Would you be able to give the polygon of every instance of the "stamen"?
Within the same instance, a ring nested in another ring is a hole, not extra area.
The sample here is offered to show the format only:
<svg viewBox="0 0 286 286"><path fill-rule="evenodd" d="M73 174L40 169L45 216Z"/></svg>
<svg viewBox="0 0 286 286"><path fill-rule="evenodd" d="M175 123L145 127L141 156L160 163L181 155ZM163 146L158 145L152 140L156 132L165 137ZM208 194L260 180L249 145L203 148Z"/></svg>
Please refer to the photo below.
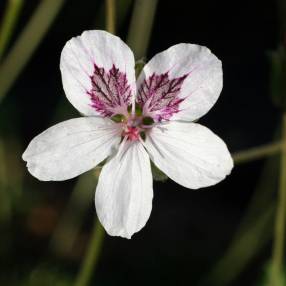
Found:
<svg viewBox="0 0 286 286"><path fill-rule="evenodd" d="M131 109L131 105L130 107L129 105L127 109L129 113L126 117L121 114L117 114L113 117L112 118L115 122L119 122L123 123L123 127L122 136L128 138L126 139L132 141L143 140L143 142L146 138L146 131L153 127L155 123L154 119L152 117L148 116L143 117L142 114L142 107L137 104L136 103L135 110L135 114L130 113Z"/></svg>
<svg viewBox="0 0 286 286"><path fill-rule="evenodd" d="M127 127L127 129L123 132L123 136L127 136L128 140L133 141L135 141L139 139L139 129L135 127Z"/></svg>

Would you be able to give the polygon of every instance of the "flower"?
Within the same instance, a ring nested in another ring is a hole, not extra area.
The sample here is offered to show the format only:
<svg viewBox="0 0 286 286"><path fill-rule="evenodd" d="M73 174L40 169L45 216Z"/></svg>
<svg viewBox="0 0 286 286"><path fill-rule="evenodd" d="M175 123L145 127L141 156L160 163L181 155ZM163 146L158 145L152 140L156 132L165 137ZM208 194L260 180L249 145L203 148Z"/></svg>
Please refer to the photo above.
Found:
<svg viewBox="0 0 286 286"><path fill-rule="evenodd" d="M153 57L144 67L136 83L134 56L129 47L119 38L104 31L93 30L84 32L79 36L68 41L62 51L60 65L64 90L68 99L74 107L86 117L71 119L58 124L48 129L33 139L23 155L30 173L37 178L44 181L60 181L75 177L93 168L105 159L109 158L102 169L96 190L95 204L98 217L108 234L129 238L146 224L151 212L153 192L150 160L170 178L186 188L195 189L213 185L224 179L230 172L233 166L233 162L225 143L207 128L199 124L192 122L205 114L216 103L222 88L222 69L220 60L205 47L183 43L175 45Z"/></svg>

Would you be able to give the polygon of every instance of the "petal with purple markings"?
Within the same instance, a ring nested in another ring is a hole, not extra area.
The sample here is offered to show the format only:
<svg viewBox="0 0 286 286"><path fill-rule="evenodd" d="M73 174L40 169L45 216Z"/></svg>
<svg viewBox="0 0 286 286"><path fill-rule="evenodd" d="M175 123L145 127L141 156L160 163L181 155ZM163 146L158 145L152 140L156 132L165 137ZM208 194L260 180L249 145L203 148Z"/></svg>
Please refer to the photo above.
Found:
<svg viewBox="0 0 286 286"><path fill-rule="evenodd" d="M205 47L191 44L178 44L156 55L146 64L141 73L137 82L138 94L137 101L145 110L153 115L157 120L175 120L192 121L197 119L204 115L214 105L220 94L222 87L222 70L220 60Z"/></svg>
<svg viewBox="0 0 286 286"><path fill-rule="evenodd" d="M82 113L87 116L99 115L104 116L111 116L117 113L122 113L127 111L127 106L131 103L132 99L135 94L135 81L134 58L132 51L129 48L121 39L104 31L84 31L81 36L75 37L68 41L63 49L61 56L60 69L61 69L63 85L66 95L70 102Z"/></svg>

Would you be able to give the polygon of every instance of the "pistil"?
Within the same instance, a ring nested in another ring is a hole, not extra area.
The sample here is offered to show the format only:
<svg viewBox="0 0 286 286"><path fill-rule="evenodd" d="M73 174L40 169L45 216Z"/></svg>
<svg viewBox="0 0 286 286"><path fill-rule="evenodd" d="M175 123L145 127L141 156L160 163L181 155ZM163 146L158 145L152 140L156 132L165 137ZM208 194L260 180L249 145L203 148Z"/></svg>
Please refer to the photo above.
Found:
<svg viewBox="0 0 286 286"><path fill-rule="evenodd" d="M131 114L131 112L128 112L128 116L126 117L125 115L121 114L116 114L110 118L115 122L121 124L123 130L122 133L122 137L127 137L127 140L134 141L141 139L145 140L146 135L146 131L153 127L154 121L152 117L142 115L142 112L138 112L139 110L138 105L137 108L137 112L134 113L136 114Z"/></svg>

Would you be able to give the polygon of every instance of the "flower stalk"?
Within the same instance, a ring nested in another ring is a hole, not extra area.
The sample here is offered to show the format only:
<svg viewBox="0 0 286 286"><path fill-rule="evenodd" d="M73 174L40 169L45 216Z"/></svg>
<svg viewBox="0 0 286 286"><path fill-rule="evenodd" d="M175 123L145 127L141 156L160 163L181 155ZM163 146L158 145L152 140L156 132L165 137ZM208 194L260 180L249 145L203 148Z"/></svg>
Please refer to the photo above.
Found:
<svg viewBox="0 0 286 286"><path fill-rule="evenodd" d="M106 6L106 30L113 34L115 34L115 28L116 16L115 12L116 8L115 4L115 0L106 0L105 4Z"/></svg>
<svg viewBox="0 0 286 286"><path fill-rule="evenodd" d="M88 209L92 200L94 196L94 187L97 183L99 169L97 166L94 171L87 173L80 177L75 186L73 190L64 212L60 219L54 232L51 238L50 245L51 250L59 255L66 256L70 254L75 246L76 240L82 226L83 219L87 209Z"/></svg>
<svg viewBox="0 0 286 286"><path fill-rule="evenodd" d="M13 31L18 19L21 9L23 5L23 0L11 0L7 2L7 6L0 28L0 60L1 60L11 38Z"/></svg>
<svg viewBox="0 0 286 286"><path fill-rule="evenodd" d="M255 147L245 150L233 153L232 156L235 163L236 164L238 164L248 162L266 157L271 156L280 152L283 144L280 142L271 142L273 143L266 144L261 146Z"/></svg>
<svg viewBox="0 0 286 286"><path fill-rule="evenodd" d="M280 283L283 271L283 264L284 250L285 232L286 198L286 113L284 112L282 119L282 149L280 165L280 180L278 197L277 204L275 224L274 240L273 251L272 266L271 281L270 285L276 286L280 285Z"/></svg>
<svg viewBox="0 0 286 286"><path fill-rule="evenodd" d="M152 30L153 22L156 10L158 0L136 0L134 7L127 39L128 46L133 50L136 59L140 59L146 56L146 52L148 47L151 34Z"/></svg>
<svg viewBox="0 0 286 286"><path fill-rule="evenodd" d="M98 219L95 219L95 221L93 229L91 238L86 251L86 255L83 262L80 272L76 279L75 286L84 286L89 285L89 283L92 277L92 273L93 273L97 263L101 250L105 232Z"/></svg>
<svg viewBox="0 0 286 286"><path fill-rule="evenodd" d="M75 286L84 286L88 285L92 277L92 274L96 266L101 250L105 234L105 232L102 226L97 217L96 216L93 229L88 247L80 270L76 278ZM115 20L116 9L114 0L105 0L106 10L106 29L111 33L115 34L116 30ZM99 172L95 174L98 179Z"/></svg>
<svg viewBox="0 0 286 286"><path fill-rule="evenodd" d="M46 33L53 22L58 13L65 2L65 0L42 0L30 20L27 24L25 28L11 49L11 50L5 59L2 63L0 67L0 102L4 97L10 89L20 73L27 63L43 38Z"/></svg>

